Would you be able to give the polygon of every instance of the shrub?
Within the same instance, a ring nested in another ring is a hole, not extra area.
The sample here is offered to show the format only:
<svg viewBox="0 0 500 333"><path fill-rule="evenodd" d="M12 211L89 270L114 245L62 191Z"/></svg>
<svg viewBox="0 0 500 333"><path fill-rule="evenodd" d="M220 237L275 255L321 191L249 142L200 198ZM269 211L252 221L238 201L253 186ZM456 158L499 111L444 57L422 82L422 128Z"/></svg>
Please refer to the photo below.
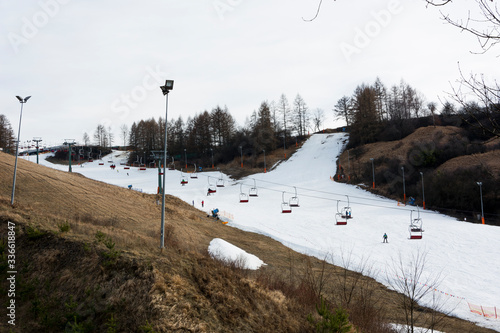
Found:
<svg viewBox="0 0 500 333"><path fill-rule="evenodd" d="M58 225L59 230L62 234L64 232L68 232L70 229L70 225L68 221L64 221L66 222L60 223Z"/></svg>
<svg viewBox="0 0 500 333"><path fill-rule="evenodd" d="M312 323L315 327L317 332L347 333L351 330L351 326L348 319L348 314L342 307L338 307L333 313L327 305L323 297L321 297L320 304L316 306L317 313L322 318L318 320L313 319L312 315L308 315L308 321Z"/></svg>
<svg viewBox="0 0 500 333"><path fill-rule="evenodd" d="M26 227L26 232L28 239L33 240L40 238L45 235L45 232L39 230L37 227L30 224Z"/></svg>

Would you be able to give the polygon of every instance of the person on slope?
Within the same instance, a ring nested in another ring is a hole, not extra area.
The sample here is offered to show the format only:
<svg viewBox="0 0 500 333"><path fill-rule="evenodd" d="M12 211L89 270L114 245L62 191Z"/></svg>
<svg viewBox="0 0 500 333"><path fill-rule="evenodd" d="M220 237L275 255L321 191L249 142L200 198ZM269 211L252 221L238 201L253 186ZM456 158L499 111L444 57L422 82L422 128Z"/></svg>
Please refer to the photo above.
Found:
<svg viewBox="0 0 500 333"><path fill-rule="evenodd" d="M384 233L383 238L383 243L388 243L388 237L386 233Z"/></svg>

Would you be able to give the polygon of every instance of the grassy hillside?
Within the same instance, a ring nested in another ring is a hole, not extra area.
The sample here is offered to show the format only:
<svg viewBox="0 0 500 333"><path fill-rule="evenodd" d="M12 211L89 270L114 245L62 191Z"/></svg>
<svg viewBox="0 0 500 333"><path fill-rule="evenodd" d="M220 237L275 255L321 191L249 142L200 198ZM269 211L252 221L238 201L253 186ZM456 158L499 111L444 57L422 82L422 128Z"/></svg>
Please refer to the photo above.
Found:
<svg viewBox="0 0 500 333"><path fill-rule="evenodd" d="M349 311L351 323L364 332L390 332L383 322L404 322L398 295L369 278L296 253L267 237L228 227L206 218L206 214L173 197L167 197L166 249L159 251L160 223L160 207L156 203L156 197L90 180L80 175L61 172L19 159L15 203L11 207L10 198L14 157L0 152L0 229L1 281L0 300L5 309L9 303L7 277L7 248L8 222L15 223L16 241L16 297L16 327L11 326L4 320L0 321L0 331L31 332L301 332L314 331L306 316L314 311L320 295L324 295L331 304L341 304ZM254 273L239 269L235 263L226 265L209 257L206 250L211 239L219 237L261 258L268 265ZM447 332L491 332L455 318L443 318L439 325L445 327ZM422 324L434 313L420 307ZM352 300L346 301L348 293L352 291Z"/></svg>
<svg viewBox="0 0 500 333"><path fill-rule="evenodd" d="M413 196L420 207L423 203L423 190L426 198L426 207L470 221L479 222L477 216L481 214L480 192L477 182L482 182L483 199L486 223L500 225L500 208L497 203L500 199L500 145L498 139L483 141L476 139L472 140L468 131L462 128L453 126L427 126L418 129L401 140L367 144L349 150L349 164L347 151L343 152L339 160L341 169L337 171L337 176L344 176L339 180L358 184L363 182L368 190L403 202L404 188L406 192L406 198ZM376 188L372 190L372 166L370 158L374 159L375 182ZM403 172L400 167L404 167L405 186L403 186ZM422 188L422 171L424 178L424 191Z"/></svg>

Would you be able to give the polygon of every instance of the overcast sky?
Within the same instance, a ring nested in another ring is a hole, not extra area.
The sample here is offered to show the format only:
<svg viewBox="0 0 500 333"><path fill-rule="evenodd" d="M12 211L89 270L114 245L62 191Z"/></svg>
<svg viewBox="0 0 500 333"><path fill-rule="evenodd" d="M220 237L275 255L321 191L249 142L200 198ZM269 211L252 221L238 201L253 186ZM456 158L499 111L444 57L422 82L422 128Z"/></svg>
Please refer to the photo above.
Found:
<svg viewBox="0 0 500 333"><path fill-rule="evenodd" d="M205 0L175 1L171 0L129 1L22 0L0 2L0 113L8 116L17 137L20 107L15 95L33 96L24 106L20 141L29 140L36 136L51 144L74 138L81 143L84 131L92 138L98 123L112 128L117 142L123 142L118 131L122 124L165 115L165 99L159 87L167 79L175 80L174 89L169 95L169 119L192 116L219 105L227 107L240 126L263 101L276 101L283 92L291 104L298 93L302 96L310 110L323 109L325 113L325 126L334 126L332 107L344 95L351 95L358 84L374 82L377 76L389 87L404 80L423 94L428 102L444 98L459 75L458 61L464 73L483 73L492 78L498 77L500 69L495 52L479 55L470 53L480 49L474 38L443 22L437 8L426 8L424 0L372 0L368 1L324 0L319 16L312 23L302 20L314 17L318 2L305 0ZM468 8L454 4L453 16L466 17Z"/></svg>

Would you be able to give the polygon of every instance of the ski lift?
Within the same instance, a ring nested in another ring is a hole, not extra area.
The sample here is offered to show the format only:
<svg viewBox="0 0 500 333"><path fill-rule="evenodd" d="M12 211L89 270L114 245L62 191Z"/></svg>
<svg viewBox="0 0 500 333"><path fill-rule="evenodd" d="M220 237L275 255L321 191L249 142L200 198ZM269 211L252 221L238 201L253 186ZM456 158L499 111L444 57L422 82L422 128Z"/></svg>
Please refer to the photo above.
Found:
<svg viewBox="0 0 500 333"><path fill-rule="evenodd" d="M295 186L294 188L295 190L295 194L294 196L290 198L289 203L290 207L299 207L299 199L297 195L297 191Z"/></svg>
<svg viewBox="0 0 500 333"><path fill-rule="evenodd" d="M413 210L410 211L410 224L409 229L410 235L410 239L422 239L423 234L422 222L422 218L421 220L418 205L417 207L418 217L414 219L412 216Z"/></svg>
<svg viewBox="0 0 500 333"><path fill-rule="evenodd" d="M224 186L224 181L222 172L220 172L220 177L217 181L216 186L219 187L224 187L225 185Z"/></svg>
<svg viewBox="0 0 500 333"><path fill-rule="evenodd" d="M143 170L142 171L146 170L146 165L144 164L140 164L139 166L139 170Z"/></svg>
<svg viewBox="0 0 500 333"><path fill-rule="evenodd" d="M282 201L281 205L282 213L290 213L292 212L291 207L289 203L285 201L284 196L285 192L283 190L282 195Z"/></svg>
<svg viewBox="0 0 500 333"><path fill-rule="evenodd" d="M181 171L181 180L180 182L183 187L185 185L188 184L187 178L186 178L182 172L182 168Z"/></svg>
<svg viewBox="0 0 500 333"><path fill-rule="evenodd" d="M256 182L254 178L254 186L249 189L249 196L252 197L257 197L258 195L258 191L256 186Z"/></svg>
<svg viewBox="0 0 500 333"><path fill-rule="evenodd" d="M207 178L208 182L208 189L207 194L217 193L216 192L216 186L215 186L211 183L210 182L210 177Z"/></svg>
<svg viewBox="0 0 500 333"><path fill-rule="evenodd" d="M409 228L410 234L410 239L422 239L423 228L422 227L422 220L420 217L418 206L417 205L418 217L414 219L412 216L413 210L410 213L410 224Z"/></svg>
<svg viewBox="0 0 500 333"><path fill-rule="evenodd" d="M347 206L343 207L341 211L340 211L342 218L348 219L352 218L352 212L351 208L349 204L349 196L346 195L347 199Z"/></svg>
<svg viewBox="0 0 500 333"><path fill-rule="evenodd" d="M197 179L198 177L196 173L196 164L194 164L194 171L195 172L191 173L190 178L193 179Z"/></svg>
<svg viewBox="0 0 500 333"><path fill-rule="evenodd" d="M247 203L249 202L249 198L247 194L242 191L242 183L240 183L240 196L239 194L240 203Z"/></svg>
<svg viewBox="0 0 500 333"><path fill-rule="evenodd" d="M343 216L340 210L339 209L339 204L340 200L337 200L337 213L335 214L336 224L337 225L347 225L347 219L345 215Z"/></svg>
<svg viewBox="0 0 500 333"><path fill-rule="evenodd" d="M172 163L170 163L168 169L170 170L174 170L175 168L174 156L173 158L172 156Z"/></svg>

